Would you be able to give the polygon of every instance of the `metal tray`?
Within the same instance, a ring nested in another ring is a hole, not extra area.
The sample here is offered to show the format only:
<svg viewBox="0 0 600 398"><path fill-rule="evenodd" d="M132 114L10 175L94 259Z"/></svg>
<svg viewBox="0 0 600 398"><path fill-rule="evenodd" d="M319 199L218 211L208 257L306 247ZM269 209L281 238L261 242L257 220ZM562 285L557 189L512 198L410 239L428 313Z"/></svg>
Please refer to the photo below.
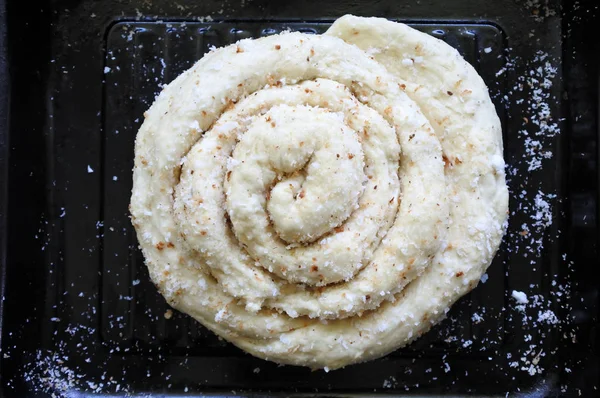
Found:
<svg viewBox="0 0 600 398"><path fill-rule="evenodd" d="M599 368L597 343L598 285L591 266L598 263L598 172L597 87L587 83L597 77L587 40L593 29L585 1L561 14L560 2L477 1L448 3L442 1L322 2L215 1L145 2L83 2L41 2L39 8L13 2L7 5L8 47L11 89L9 133L0 130L0 257L3 261L0 376L3 396L168 395L334 395L347 394L544 395L597 394ZM128 216L134 138L143 114L159 90L213 46L223 46L242 38L269 35L287 29L321 34L335 18L346 13L381 16L403 21L456 47L478 70L488 85L503 125L511 200L511 215L506 240L480 286L453 307L447 320L413 344L379 360L328 373L272 364L252 357L221 340L188 317L176 312L167 320L168 307L149 280ZM512 291L526 292L530 303L520 306L512 297ZM0 124L7 108L0 100Z"/></svg>

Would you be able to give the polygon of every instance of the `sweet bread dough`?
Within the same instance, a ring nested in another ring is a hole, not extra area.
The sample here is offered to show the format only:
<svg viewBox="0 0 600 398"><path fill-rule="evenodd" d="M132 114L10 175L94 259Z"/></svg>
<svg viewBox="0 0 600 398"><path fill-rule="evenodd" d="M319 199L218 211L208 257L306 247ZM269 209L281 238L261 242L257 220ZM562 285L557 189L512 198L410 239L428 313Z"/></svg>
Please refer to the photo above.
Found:
<svg viewBox="0 0 600 398"><path fill-rule="evenodd" d="M331 369L379 357L413 341L441 319L456 300L475 287L491 261L501 241L507 214L508 195L505 180L500 123L481 77L454 49L434 38L403 25L382 19L347 16L338 19L324 35L288 33L253 40L249 39L212 51L163 89L147 113L136 138L131 215L152 280L171 306L188 314L225 339L256 356L281 363Z"/></svg>

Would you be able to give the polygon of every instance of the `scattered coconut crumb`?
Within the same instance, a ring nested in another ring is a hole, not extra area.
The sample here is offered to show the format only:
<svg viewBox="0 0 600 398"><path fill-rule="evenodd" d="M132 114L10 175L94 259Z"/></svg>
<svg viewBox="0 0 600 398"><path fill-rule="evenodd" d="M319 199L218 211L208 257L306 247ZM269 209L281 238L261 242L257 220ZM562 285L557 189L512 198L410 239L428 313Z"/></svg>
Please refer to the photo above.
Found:
<svg viewBox="0 0 600 398"><path fill-rule="evenodd" d="M529 301L527 295L523 292L515 290L512 291L512 296L516 301L519 304L527 304Z"/></svg>
<svg viewBox="0 0 600 398"><path fill-rule="evenodd" d="M389 376L388 378L383 381L383 388L389 389L391 388L395 388L397 385L397 381L395 377L393 376Z"/></svg>

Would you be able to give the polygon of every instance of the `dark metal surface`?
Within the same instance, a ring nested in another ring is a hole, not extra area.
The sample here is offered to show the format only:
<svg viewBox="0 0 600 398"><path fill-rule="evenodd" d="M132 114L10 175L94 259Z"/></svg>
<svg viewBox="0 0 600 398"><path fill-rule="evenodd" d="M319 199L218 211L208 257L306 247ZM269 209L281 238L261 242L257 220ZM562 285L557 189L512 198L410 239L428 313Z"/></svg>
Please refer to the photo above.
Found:
<svg viewBox="0 0 600 398"><path fill-rule="evenodd" d="M594 52L592 19L584 1L561 14L558 0L539 10L516 0L447 2L438 0L361 2L333 1L276 2L272 1L75 1L28 3L15 2L8 4L8 33L11 73L10 139L8 226L2 227L2 206L8 203L0 198L0 237L8 238L0 366L4 396L99 393L216 394L371 394L378 391L393 394L562 395L595 395L599 377L597 336L598 284L593 272L598 260L598 70ZM385 358L328 373L272 364L252 357L218 339L188 317L175 312L170 320L164 318L167 307L150 282L127 217L135 132L160 85L190 66L211 45L224 45L240 38L271 34L286 27L320 33L330 21L346 13L380 16L405 21L456 46L484 77L503 122L512 212L506 240L488 273L488 281L454 306L446 321L412 345ZM530 100L539 94L525 79L542 64L532 62L538 53L546 54L556 71L551 74L546 103L563 132L555 137L539 137L551 155L540 172L529 172L523 131L533 134L536 127L522 121L537 113ZM523 237L522 225L531 225L531 213L518 210L535 199L537 192L554 193L552 225ZM557 326L524 321L510 295L513 289L544 298L539 308L527 308L526 315L536 318L539 310L552 310L563 322ZM535 362L534 375L523 369L522 355ZM529 240L543 243L539 254L531 249ZM0 168L2 172L2 132L0 124ZM472 320L485 309L482 322Z"/></svg>
<svg viewBox="0 0 600 398"><path fill-rule="evenodd" d="M567 130L571 138L568 143L569 155L565 160L569 165L568 177L564 183L569 194L564 216L571 218L563 235L563 240L576 265L572 277L575 281L571 312L574 334L574 338L566 342L562 351L562 361L566 364L578 363L581 370L567 378L570 382L581 386L600 379L599 361L600 355L599 305L600 281L598 272L600 244L600 174L599 170L600 152L599 96L600 78L600 43L594 38L600 19L600 4L595 1L587 1L565 8L566 12L563 28L565 37L564 60L567 105L569 116ZM590 394L597 395L597 389L590 389Z"/></svg>
<svg viewBox="0 0 600 398"><path fill-rule="evenodd" d="M4 277L6 268L6 241L7 221L7 211L8 205L7 201L8 187L8 166L9 136L8 132L9 128L9 82L8 55L6 29L7 24L6 5L4 0L0 0L0 297L4 297L4 289L6 278ZM3 311L3 299L0 302L0 347L2 347ZM2 378L0 373L0 384Z"/></svg>

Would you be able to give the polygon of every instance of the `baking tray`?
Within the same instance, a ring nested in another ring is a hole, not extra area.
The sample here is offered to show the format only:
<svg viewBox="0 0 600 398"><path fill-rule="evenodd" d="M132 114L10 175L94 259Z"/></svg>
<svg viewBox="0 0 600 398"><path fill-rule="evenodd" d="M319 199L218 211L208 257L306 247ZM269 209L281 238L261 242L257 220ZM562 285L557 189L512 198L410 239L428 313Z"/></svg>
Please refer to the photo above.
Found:
<svg viewBox="0 0 600 398"><path fill-rule="evenodd" d="M10 116L9 129L0 131L0 190L7 190L8 202L0 196L0 239L1 261L3 257L0 376L3 396L171 395L260 396L281 395L525 395L530 396L597 395L599 373L597 336L598 284L594 269L598 259L598 62L598 45L592 41L596 11L592 0L562 9L559 1L480 0L448 3L441 0L356 2L322 1L284 2L258 1L99 1L44 1L37 4L7 3L8 49L12 101L0 97L0 124ZM194 321L176 312L167 320L168 307L149 281L128 217L134 137L144 112L160 89L214 45L225 45L241 38L269 35L288 29L320 34L334 19L346 13L401 20L456 47L484 76L503 124L512 208L507 237L481 285L453 307L447 320L413 344L382 359L327 373L269 363L252 357L213 335ZM526 292L530 303L519 306L512 297L512 291Z"/></svg>

